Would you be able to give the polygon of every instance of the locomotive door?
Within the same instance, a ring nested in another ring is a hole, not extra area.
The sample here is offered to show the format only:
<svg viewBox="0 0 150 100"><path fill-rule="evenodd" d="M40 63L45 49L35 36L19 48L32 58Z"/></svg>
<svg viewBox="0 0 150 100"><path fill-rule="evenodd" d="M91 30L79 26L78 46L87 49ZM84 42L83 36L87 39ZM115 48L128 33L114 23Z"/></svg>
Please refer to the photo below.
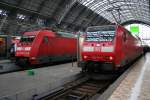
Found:
<svg viewBox="0 0 150 100"><path fill-rule="evenodd" d="M45 55L49 54L49 44L50 46L49 42L49 38L50 37L46 36L44 38L44 44L43 42L44 48L43 47Z"/></svg>
<svg viewBox="0 0 150 100"><path fill-rule="evenodd" d="M122 49L123 47L124 58L123 65L126 64L128 59L130 49L129 51L130 48L127 47L129 47L128 44L128 38L127 40L128 37L126 32L124 32L123 35L123 44Z"/></svg>
<svg viewBox="0 0 150 100"><path fill-rule="evenodd" d="M48 36L45 36L44 35L43 40L40 47L40 53L39 51L40 57L40 62L42 63L46 63L50 61L49 56L49 51L50 53L49 49L50 51L49 44L50 46L49 41L49 37Z"/></svg>

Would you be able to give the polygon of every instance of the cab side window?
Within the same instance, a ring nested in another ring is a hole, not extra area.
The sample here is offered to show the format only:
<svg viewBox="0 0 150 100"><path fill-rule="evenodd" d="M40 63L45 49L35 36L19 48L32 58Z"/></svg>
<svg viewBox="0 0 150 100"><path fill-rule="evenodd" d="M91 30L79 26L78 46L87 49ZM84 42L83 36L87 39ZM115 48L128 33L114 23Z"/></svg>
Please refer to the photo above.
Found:
<svg viewBox="0 0 150 100"><path fill-rule="evenodd" d="M44 36L44 43L48 44L49 41L48 36Z"/></svg>

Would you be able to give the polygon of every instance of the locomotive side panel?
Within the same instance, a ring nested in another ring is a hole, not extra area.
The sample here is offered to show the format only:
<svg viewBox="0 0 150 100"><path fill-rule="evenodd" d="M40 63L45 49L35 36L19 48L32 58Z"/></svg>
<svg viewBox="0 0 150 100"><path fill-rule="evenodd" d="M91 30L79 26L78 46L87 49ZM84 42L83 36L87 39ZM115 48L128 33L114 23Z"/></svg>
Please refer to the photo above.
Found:
<svg viewBox="0 0 150 100"><path fill-rule="evenodd" d="M132 37L134 36L130 36L132 35L128 33L123 27L119 26L118 27L116 31L116 35L117 33L116 38L116 45L115 49L116 48L115 54L116 58L115 56L116 60L115 67L122 67L128 63L135 58L135 55L133 54L137 53L135 51L135 38Z"/></svg>
<svg viewBox="0 0 150 100"><path fill-rule="evenodd" d="M41 45L39 53L40 52L45 52L47 58L51 61L55 61L59 60L58 61L60 60L71 59L72 56L73 58L76 54L76 47L75 43L76 45L76 40L72 38L73 39L61 37L49 37L48 40L49 40L48 44L45 44ZM43 50L44 46L46 50Z"/></svg>
<svg viewBox="0 0 150 100"><path fill-rule="evenodd" d="M115 66L113 67L121 67L121 65L122 65L124 61L123 60L125 57L124 52L124 48L123 44L122 46L123 42L122 38L123 32L122 28L118 26L116 30L116 36L115 34L116 39L115 46L115 55L114 53L115 57Z"/></svg>

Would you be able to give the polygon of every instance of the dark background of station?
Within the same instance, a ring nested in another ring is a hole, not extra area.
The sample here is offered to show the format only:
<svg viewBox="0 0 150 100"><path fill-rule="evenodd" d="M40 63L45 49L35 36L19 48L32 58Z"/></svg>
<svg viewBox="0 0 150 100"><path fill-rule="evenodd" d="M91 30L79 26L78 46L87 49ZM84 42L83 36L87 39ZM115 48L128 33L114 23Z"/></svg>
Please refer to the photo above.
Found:
<svg viewBox="0 0 150 100"><path fill-rule="evenodd" d="M76 31L80 30L84 31L88 26L98 25L111 24L111 22L110 22L91 10L78 2L75 0L0 0L0 9L4 10L3 14L0 15L0 31L5 34L21 34L19 33L26 31L34 29L32 28L49 27L53 27L65 30L72 31ZM21 15L22 17L19 16Z"/></svg>

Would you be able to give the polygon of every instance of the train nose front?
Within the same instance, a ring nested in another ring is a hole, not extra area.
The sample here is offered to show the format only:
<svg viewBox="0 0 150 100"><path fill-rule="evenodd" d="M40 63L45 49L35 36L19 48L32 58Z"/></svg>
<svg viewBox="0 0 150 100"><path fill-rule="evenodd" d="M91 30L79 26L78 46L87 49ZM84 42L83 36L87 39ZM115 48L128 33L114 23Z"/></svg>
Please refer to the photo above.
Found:
<svg viewBox="0 0 150 100"><path fill-rule="evenodd" d="M114 47L111 43L111 45L109 44L105 44L107 43L103 44L105 43L96 43L92 45L84 45L83 48L82 55L82 59L86 61L91 61L89 60L94 61L113 61L114 59L113 53L114 49Z"/></svg>
<svg viewBox="0 0 150 100"><path fill-rule="evenodd" d="M30 56L31 46L32 45L25 45L21 44L17 46L16 53L16 57L29 57Z"/></svg>

